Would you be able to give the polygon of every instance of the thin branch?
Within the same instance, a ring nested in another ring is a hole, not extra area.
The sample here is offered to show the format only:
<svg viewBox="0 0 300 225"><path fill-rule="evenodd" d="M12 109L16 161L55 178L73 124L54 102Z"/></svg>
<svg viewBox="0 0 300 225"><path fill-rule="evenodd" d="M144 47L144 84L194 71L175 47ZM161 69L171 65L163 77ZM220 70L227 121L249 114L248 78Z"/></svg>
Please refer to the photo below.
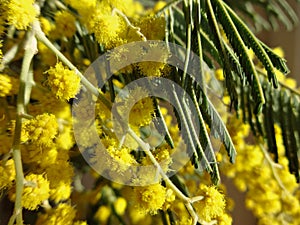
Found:
<svg viewBox="0 0 300 225"><path fill-rule="evenodd" d="M132 25L132 24L129 20L126 15L116 8L113 8L112 13L112 15L117 14L122 17L125 21L125 22L127 25L129 27L136 31L136 33L140 36L143 41L147 41L147 39L141 31L140 33L140 28Z"/></svg>
<svg viewBox="0 0 300 225"><path fill-rule="evenodd" d="M296 89L292 88L286 84L279 80L278 81L279 85L285 88L286 89L287 89L297 95L300 96L300 91L299 91ZM259 68L257 68L257 70L258 74L262 75L267 78L268 78L267 74L265 73L263 69Z"/></svg>
<svg viewBox="0 0 300 225"><path fill-rule="evenodd" d="M30 67L33 57L37 52L37 43L32 30L27 32L25 46L25 50L20 77L20 84L18 96L17 101L17 107L16 111L17 111L15 131L13 141L13 147L12 147L14 163L15 163L16 177L16 195L14 208L14 212L9 221L8 225L13 225L16 218L17 225L23 225L22 210L22 197L24 181L24 177L22 164L20 144L21 144L22 114L23 116L26 112L25 108L26 104L26 100L30 94L31 87L28 87L28 83L31 79Z"/></svg>
<svg viewBox="0 0 300 225"><path fill-rule="evenodd" d="M99 93L98 89L93 86L83 75L64 55L56 48L46 36L42 30L40 26L40 25L39 21L35 21L33 25L33 29L35 33L36 38L44 44L52 51L56 54L58 58L72 70L74 70L76 74L80 77L82 84L92 93L97 96L99 95Z"/></svg>
<svg viewBox="0 0 300 225"><path fill-rule="evenodd" d="M276 173L276 168L283 169L281 165L280 164L276 164L272 159L267 151L262 144L259 144L260 147L272 171L272 173L279 186L287 193L289 193L289 192L285 187L280 178L277 172Z"/></svg>
<svg viewBox="0 0 300 225"><path fill-rule="evenodd" d="M189 213L193 219L193 225L196 225L199 220L203 225L211 225L216 224L216 221L207 222L199 219L197 214L192 205L195 202L203 199L203 196L198 196L190 198L190 197L185 196L169 178L165 173L158 162L157 161L155 157L150 150L151 149L149 144L144 142L129 126L127 131L130 136L136 141L148 157L149 157L151 161L157 169L159 173L168 186L174 191L178 198L179 198L184 202L187 209Z"/></svg>
<svg viewBox="0 0 300 225"><path fill-rule="evenodd" d="M7 64L9 64L15 57L20 47L20 43L13 45L7 52L6 52L2 58L0 66L0 71L3 71Z"/></svg>

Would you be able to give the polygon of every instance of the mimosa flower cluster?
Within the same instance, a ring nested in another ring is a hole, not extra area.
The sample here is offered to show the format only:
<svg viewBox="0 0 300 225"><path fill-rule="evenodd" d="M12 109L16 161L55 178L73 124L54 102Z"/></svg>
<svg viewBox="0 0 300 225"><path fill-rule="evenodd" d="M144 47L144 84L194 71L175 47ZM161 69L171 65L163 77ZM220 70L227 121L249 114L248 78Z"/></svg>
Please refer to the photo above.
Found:
<svg viewBox="0 0 300 225"><path fill-rule="evenodd" d="M160 62L143 61L134 63L114 72L112 79L101 89L92 85L83 73L100 54L108 53L109 59L120 65L124 61L143 59L146 53L142 51L128 55L129 50L123 47L116 53L112 49L127 43L150 40L165 40L165 34L168 27L164 14L160 10L168 4L163 1L158 1L151 7L145 7L139 1L127 0L122 1L116 0L2 0L0 4L0 182L0 206L5 205L8 201L14 204L8 224L63 225L109 224L158 225L194 225L198 222L204 225L218 224L223 225L232 224L230 200L226 195L226 187L212 183L207 172L196 170L189 161L176 175L169 179L168 174L173 172L173 165L180 162L181 158L174 160L171 155L186 148L171 106L161 99L155 99L149 96L136 101L140 96L150 95L147 91L140 87L118 95L123 87L134 79L144 77L166 77L172 73L172 68L166 63L170 55L167 49L159 49L157 58ZM239 189L247 192L246 204L253 212L261 224L300 224L299 186L289 172L283 148L280 149L280 160L278 166L267 160L268 155L262 151L260 146L253 144L246 144L245 139L250 136L248 127L230 116L230 124L229 129L239 154L236 165L227 165L225 157L219 156L224 162L223 173L232 178ZM82 157L86 154L92 155L100 140L104 146L107 157L114 160L107 160L110 171L100 171L111 176L117 173L130 180L134 186L128 186L120 182L108 180L95 171ZM91 92L100 98L90 95L78 112L86 125L79 132L80 143L76 143L73 125L79 123L72 115L72 108L79 96ZM112 115L112 104L119 106L116 111L119 116L127 118L126 125L117 124ZM168 132L162 133L157 127L158 114L160 112ZM150 166L141 174L131 174L129 170L139 166ZM120 140L117 136L118 131L127 128L127 132ZM295 86L294 81L286 79L286 85ZM280 129L276 127L276 139L281 137ZM165 137L167 133L172 138L172 145ZM93 102L96 110L91 112L89 108ZM96 130L97 136L93 135L92 129ZM152 45L153 50L158 46Z"/></svg>
<svg viewBox="0 0 300 225"><path fill-rule="evenodd" d="M277 125L274 126L279 158L278 163L274 163L272 154L268 153L266 145L262 139L255 142L253 133L251 133L249 124L244 124L242 120L226 114L226 118L228 122L228 128L238 153L235 165L229 163L225 156L222 156L222 150L219 154L221 163L221 170L224 175L232 179L234 184L239 191L246 193L245 202L245 207L252 211L254 215L258 220L258 225L277 224L299 224L300 199L299 196L299 185L296 181L295 176L289 172L289 167L284 148L281 128ZM297 84L295 80L278 73L277 76L279 81L291 88L297 90ZM216 76L220 80L224 79L221 70L216 70ZM283 52L281 48L275 48L275 52L283 57ZM223 100L227 102L229 96L224 96Z"/></svg>

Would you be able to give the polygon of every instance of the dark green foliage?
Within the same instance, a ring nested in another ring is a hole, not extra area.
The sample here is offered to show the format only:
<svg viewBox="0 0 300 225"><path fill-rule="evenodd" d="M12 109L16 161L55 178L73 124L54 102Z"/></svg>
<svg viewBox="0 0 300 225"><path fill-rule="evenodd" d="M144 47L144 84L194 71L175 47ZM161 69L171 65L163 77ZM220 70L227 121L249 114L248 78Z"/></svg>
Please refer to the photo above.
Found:
<svg viewBox="0 0 300 225"><path fill-rule="evenodd" d="M210 68L222 68L224 72L226 90L231 100L231 106L239 116L238 112L242 113L243 121L249 124L254 136L264 138L275 161L278 162L278 151L275 136L275 124L281 125L283 140L286 150L286 155L289 160L289 169L299 181L298 149L300 149L300 106L298 93L285 89L278 83L275 72L276 69L286 75L289 71L285 60L276 54L265 44L256 37L252 30L276 28L281 21L290 30L298 21L296 14L285 0L246 0L242 1L230 0L196 0L190 1L184 0L181 5L170 2L165 8L170 13L166 15L169 27L168 40L186 46L186 56L192 51L199 55L201 67L199 75L203 83L203 62ZM205 152L206 163L211 163L210 169L213 180L218 179L218 175L214 153L208 136L212 135L222 141L233 163L236 153L233 144L225 126L217 111L206 95L206 90L201 88L205 84L198 85L184 72L177 76L177 83L183 87L193 99L198 111L197 116L200 123L201 135L197 138L193 131L191 124L188 117L185 124L185 130L190 136L190 140L186 142L195 147L195 153L192 159L195 166L199 166L199 162ZM257 70L256 62L257 58L267 72L267 76L261 74L261 69ZM261 8L268 17L264 19L253 7ZM211 128L212 122L218 129L212 129L210 135L205 128L205 124ZM184 101L180 105L184 112L186 106ZM187 56L185 69L191 61ZM253 50L255 58L250 55L249 49Z"/></svg>

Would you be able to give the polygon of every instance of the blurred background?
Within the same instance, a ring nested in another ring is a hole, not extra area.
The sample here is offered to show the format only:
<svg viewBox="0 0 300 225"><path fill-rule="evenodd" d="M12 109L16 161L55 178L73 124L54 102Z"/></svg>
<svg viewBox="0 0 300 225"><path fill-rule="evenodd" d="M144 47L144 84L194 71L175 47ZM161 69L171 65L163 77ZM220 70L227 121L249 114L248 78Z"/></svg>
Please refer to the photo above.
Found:
<svg viewBox="0 0 300 225"><path fill-rule="evenodd" d="M296 79L298 84L298 89L300 86L300 22L293 30L289 31L282 25L279 27L277 31L263 31L257 34L258 37L271 48L280 47L282 48L285 54L285 58L287 61L288 66L291 72L286 76ZM244 194L238 191L233 184L232 181L225 177L222 177L222 182L226 184L227 188L228 195L233 199L235 203L234 210L232 213L233 221L233 225L256 225L256 220L250 211L246 209L244 202ZM300 21L300 4L298 4L293 0L288 1L293 8L297 14Z"/></svg>

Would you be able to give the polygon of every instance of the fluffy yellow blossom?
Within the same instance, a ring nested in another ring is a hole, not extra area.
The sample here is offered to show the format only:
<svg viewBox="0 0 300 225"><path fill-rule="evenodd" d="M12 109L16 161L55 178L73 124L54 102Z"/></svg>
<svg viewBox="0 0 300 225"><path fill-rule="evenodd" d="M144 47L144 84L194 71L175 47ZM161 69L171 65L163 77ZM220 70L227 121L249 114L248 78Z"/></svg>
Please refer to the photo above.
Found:
<svg viewBox="0 0 300 225"><path fill-rule="evenodd" d="M137 26L141 28L141 32L146 36L147 40L163 40L165 36L165 18L162 16L158 16L150 15L141 18L138 23Z"/></svg>
<svg viewBox="0 0 300 225"><path fill-rule="evenodd" d="M154 76L154 77L167 75L171 72L170 68L167 63L171 55L169 51L166 46L161 46L158 44L151 44L148 48L142 47L141 52L141 58L145 60L139 62L136 66L141 75L150 77Z"/></svg>
<svg viewBox="0 0 300 225"><path fill-rule="evenodd" d="M124 19L120 17L117 13L113 13L113 8L110 2L104 1L100 1L102 2L97 3L97 7L90 12L89 18L87 22L87 26L90 32L95 34L97 41L107 49L111 49L112 48L120 45L126 42L123 37L121 37L124 32L126 32L127 28Z"/></svg>
<svg viewBox="0 0 300 225"><path fill-rule="evenodd" d="M74 16L70 13L67 11L58 11L55 15L55 21L56 26L54 32L53 36L57 38L64 36L68 38L72 37L75 33L76 32L76 28L75 24L76 20Z"/></svg>
<svg viewBox="0 0 300 225"><path fill-rule="evenodd" d="M56 148L52 147L41 147L31 144L21 145L22 160L23 162L28 164L31 163L41 164L46 162L47 164L55 162L57 156L57 152Z"/></svg>
<svg viewBox="0 0 300 225"><path fill-rule="evenodd" d="M51 67L46 73L48 74L47 80L47 84L58 99L65 100L69 100L70 98L74 98L78 92L80 88L80 79L73 70L70 70L63 66L64 65L60 62L55 65L55 67Z"/></svg>
<svg viewBox="0 0 300 225"><path fill-rule="evenodd" d="M46 63L47 66L54 66L56 64L57 60L57 58L55 54L46 46L41 42L38 42L38 47L39 57L40 57L42 62L45 63ZM41 75L42 79L44 79L44 75L42 72Z"/></svg>
<svg viewBox="0 0 300 225"><path fill-rule="evenodd" d="M232 223L232 219L228 214L224 213L223 214L219 216L216 218L218 222L216 223L219 225L231 225Z"/></svg>
<svg viewBox="0 0 300 225"><path fill-rule="evenodd" d="M225 80L224 73L222 69L218 69L215 71L215 75L218 80L223 81Z"/></svg>
<svg viewBox="0 0 300 225"><path fill-rule="evenodd" d="M87 225L87 222L85 221L76 221L76 223L75 221L73 225Z"/></svg>
<svg viewBox="0 0 300 225"><path fill-rule="evenodd" d="M73 225L87 225L87 222L85 221L76 221L76 223L75 221Z"/></svg>
<svg viewBox="0 0 300 225"><path fill-rule="evenodd" d="M152 98L148 97L149 95L146 91L139 87L129 92L128 96L124 99L118 96L116 99L116 102L126 102L122 106L118 106L118 112L122 115L124 119L127 119L128 113L129 115L129 121L128 121L133 128L133 129L148 125L151 123L154 113L154 108ZM145 96L145 98L139 99L143 96Z"/></svg>
<svg viewBox="0 0 300 225"><path fill-rule="evenodd" d="M49 210L47 210L45 214L40 214L38 217L35 225L73 225L73 219L74 221L76 215L76 211L75 208L70 205L66 203L61 203L55 208L53 208Z"/></svg>
<svg viewBox="0 0 300 225"><path fill-rule="evenodd" d="M245 203L247 208L251 210L258 219L258 224L262 225L267 224L277 224L290 223L290 221L295 221L297 225L297 221L300 202L293 194L299 186L296 181L295 176L289 172L288 161L286 157L282 139L282 135L280 127L277 125L274 126L275 130L275 135L278 148L279 164L271 163L266 159L266 155L260 147L251 143L245 144L245 140L249 137L249 130L239 119L231 119L228 128L234 143L237 147L238 153L235 165L227 165L221 169L227 176L232 177L237 188L242 191L246 191L246 196Z"/></svg>
<svg viewBox="0 0 300 225"><path fill-rule="evenodd" d="M74 139L72 127L69 125L65 125L59 129L59 133L56 139L55 143L58 148L62 150L66 150L66 151L70 149L74 145L75 141Z"/></svg>
<svg viewBox="0 0 300 225"><path fill-rule="evenodd" d="M5 74L1 74L0 72L0 97L3 97L13 95L18 93L19 85L19 81L15 77L9 76Z"/></svg>
<svg viewBox="0 0 300 225"><path fill-rule="evenodd" d="M148 225L152 225L153 223L153 216L152 216L148 214L141 213L135 206L129 205L129 210L130 224L135 225L141 225L139 224Z"/></svg>
<svg viewBox="0 0 300 225"><path fill-rule="evenodd" d="M153 76L157 77L162 76L163 69L164 69L166 65L165 63L157 62L139 62L138 64L138 68L141 74L145 76Z"/></svg>
<svg viewBox="0 0 300 225"><path fill-rule="evenodd" d="M24 122L22 132L22 140L25 141L29 141L34 144L38 146L44 146L49 147L53 145L53 141L57 134L58 130L58 124L56 118L53 114L44 113L44 114L36 116L34 119L31 119Z"/></svg>
<svg viewBox="0 0 300 225"><path fill-rule="evenodd" d="M122 197L118 197L116 200L116 201L113 202L114 209L117 214L121 216L122 215L124 215L127 205L127 203L126 199Z"/></svg>
<svg viewBox="0 0 300 225"><path fill-rule="evenodd" d="M102 14L96 16L92 30L95 34L95 36L98 42L103 45L106 49L110 49L119 45L123 44L124 42L119 36L119 35L125 28L124 22L122 20L118 15L114 15L110 14Z"/></svg>
<svg viewBox="0 0 300 225"><path fill-rule="evenodd" d="M184 204L182 201L176 200L176 202L175 200L171 206L171 209L174 214L175 220L175 225L193 225L193 221Z"/></svg>
<svg viewBox="0 0 300 225"><path fill-rule="evenodd" d="M25 179L28 184L24 186L22 197L22 206L26 208L32 210L36 209L43 201L48 199L50 194L49 191L50 191L49 186L49 180L45 179L43 175L39 174L30 174L25 177Z"/></svg>
<svg viewBox="0 0 300 225"><path fill-rule="evenodd" d="M51 23L48 19L44 17L40 17L39 19L40 21L41 27L43 31L46 35L50 35L49 34L52 30L54 28L54 24Z"/></svg>
<svg viewBox="0 0 300 225"><path fill-rule="evenodd" d="M70 197L71 191L71 187L73 175L74 175L73 168L67 161L61 160L57 160L55 164L49 165L46 169L46 171L47 177L50 182L50 199L54 200L55 202L59 202L59 201L68 199Z"/></svg>
<svg viewBox="0 0 300 225"><path fill-rule="evenodd" d="M258 221L257 225L271 225L269 224L276 225L282 225L282 223L272 216L266 216L262 218Z"/></svg>
<svg viewBox="0 0 300 225"><path fill-rule="evenodd" d="M170 155L171 149L168 144L165 144L160 147L155 149L153 152L153 154L157 161L160 165L162 169L165 173L169 172L169 167L172 162L172 159ZM144 173L145 173L145 178L147 178L149 182L149 180L157 179L157 178L161 176L157 173L157 168L154 166L148 168L147 169ZM148 156L147 156L142 159L141 163L146 166L153 165L153 163Z"/></svg>
<svg viewBox="0 0 300 225"><path fill-rule="evenodd" d="M71 195L72 189L71 185L72 185L71 181L67 182L59 181L58 183L54 185L55 187L50 189L50 199L54 201L56 203L69 199ZM52 183L54 182L56 181L52 181Z"/></svg>
<svg viewBox="0 0 300 225"><path fill-rule="evenodd" d="M0 74L0 97L4 97L9 94L12 88L12 85L10 76L4 74Z"/></svg>
<svg viewBox="0 0 300 225"><path fill-rule="evenodd" d="M149 125L152 120L152 117L154 113L154 108L152 100L149 96L148 98L144 98L137 102L132 108L130 112L129 119L129 123L134 126L142 126Z"/></svg>
<svg viewBox="0 0 300 225"><path fill-rule="evenodd" d="M283 193L281 197L282 199L283 205L282 203L283 209L283 211L289 213L287 214L292 214L297 215L297 214L300 210L300 199L296 196L289 193Z"/></svg>
<svg viewBox="0 0 300 225"><path fill-rule="evenodd" d="M110 156L113 157L113 158L115 162L107 162L110 163L110 168L113 172L115 171L119 173L121 173L127 170L129 167L137 164L135 159L134 159L133 155L130 154L131 150L129 148L122 146L124 147L119 148L118 143L112 138L106 137L101 140L104 144L106 147L106 149Z"/></svg>
<svg viewBox="0 0 300 225"><path fill-rule="evenodd" d="M0 175L1 173L0 180L0 190L1 190L5 187L11 186L13 181L14 181L15 177L15 172L14 161L11 159L10 159L6 161L0 161Z"/></svg>
<svg viewBox="0 0 300 225"><path fill-rule="evenodd" d="M44 178L44 175L40 174L30 174L26 176L25 175L25 179L26 183L25 183L22 195L22 206L27 209L32 210L33 210L37 209L40 204L44 201L48 199L50 194L49 184L48 180ZM12 201L16 200L15 199L15 193L11 191L9 196Z"/></svg>
<svg viewBox="0 0 300 225"><path fill-rule="evenodd" d="M12 25L21 30L27 29L30 25L35 19L37 15L37 11L33 5L34 4L34 0L21 0L23 1L17 0L8 0L7 3L6 7L7 9L6 14L6 18L8 22L9 25Z"/></svg>
<svg viewBox="0 0 300 225"><path fill-rule="evenodd" d="M141 13L141 11L143 8L141 4L139 2L131 0L122 0L124 1L116 0L102 0L103 3L109 5L112 9L115 8L116 8L126 14L126 16L131 17L135 16L135 14Z"/></svg>
<svg viewBox="0 0 300 225"><path fill-rule="evenodd" d="M91 13L94 12L97 7L95 6L98 4L97 0L66 0L65 2L68 4L78 12L79 16L78 15L79 20L83 22L83 24L89 24L91 19Z"/></svg>
<svg viewBox="0 0 300 225"><path fill-rule="evenodd" d="M197 193L197 195L202 196L205 198L203 199L198 201L193 204L196 210L199 217L203 220L208 222L217 217L222 215L224 212L225 206L225 202L224 195L220 193L216 187L217 186L207 186L203 184L200 184L199 189Z"/></svg>
<svg viewBox="0 0 300 225"><path fill-rule="evenodd" d="M135 187L133 188L134 194L134 199L133 203L141 213L147 214L148 213L153 214L151 215L157 214L157 211L163 208L163 204L165 203L166 197L166 188L159 183L147 186Z"/></svg>
<svg viewBox="0 0 300 225"><path fill-rule="evenodd" d="M109 206L103 205L99 207L94 216L94 218L100 222L102 224L106 224L111 214L111 208Z"/></svg>

